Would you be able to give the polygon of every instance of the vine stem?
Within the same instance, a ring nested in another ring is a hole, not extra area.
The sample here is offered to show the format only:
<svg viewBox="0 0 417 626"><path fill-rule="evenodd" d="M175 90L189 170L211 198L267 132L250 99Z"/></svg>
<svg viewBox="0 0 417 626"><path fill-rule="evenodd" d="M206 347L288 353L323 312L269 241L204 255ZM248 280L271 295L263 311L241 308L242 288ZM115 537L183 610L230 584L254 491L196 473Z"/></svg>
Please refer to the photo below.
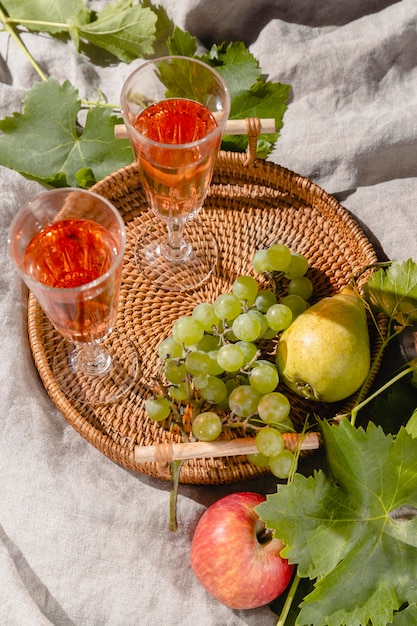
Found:
<svg viewBox="0 0 417 626"><path fill-rule="evenodd" d="M289 612L291 608L298 586L300 582L300 576L296 573L293 580L290 588L286 597L285 602L278 619L276 626L284 626Z"/></svg>
<svg viewBox="0 0 417 626"><path fill-rule="evenodd" d="M47 77L31 54L21 40L19 36L11 24L15 22L9 19L5 14L1 6L0 7L0 19L3 24L5 29L14 40L17 44L24 54L28 59L35 70L43 81L47 81L49 79Z"/></svg>
<svg viewBox="0 0 417 626"><path fill-rule="evenodd" d="M44 26L58 28L64 30L69 30L70 26L66 23L54 22L50 22L42 20L38 20L22 19L21 18L17 19L7 17L7 23L12 24L20 24L24 26L29 24L37 26Z"/></svg>
<svg viewBox="0 0 417 626"><path fill-rule="evenodd" d="M415 368L417 364L417 359L413 359L408 365L408 367L400 372L377 390L372 394L368 396L361 402L354 407L351 412L351 422L354 426L358 412L363 408L370 402L376 398L376 397L402 378L412 372Z"/></svg>
<svg viewBox="0 0 417 626"><path fill-rule="evenodd" d="M170 501L170 506L169 527L171 531L176 531L178 527L177 516L177 505L179 485L179 480L180 476L181 468L184 462L183 460L177 460L171 462L170 466L171 478Z"/></svg>

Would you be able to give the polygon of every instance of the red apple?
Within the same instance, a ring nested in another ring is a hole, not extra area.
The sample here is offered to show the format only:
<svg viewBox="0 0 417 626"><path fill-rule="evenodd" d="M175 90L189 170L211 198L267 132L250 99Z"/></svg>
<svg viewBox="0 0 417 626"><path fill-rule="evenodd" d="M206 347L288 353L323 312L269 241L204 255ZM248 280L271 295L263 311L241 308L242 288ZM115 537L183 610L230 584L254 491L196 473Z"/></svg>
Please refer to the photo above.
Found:
<svg viewBox="0 0 417 626"><path fill-rule="evenodd" d="M219 601L233 609L253 609L269 603L279 596L287 587L291 579L294 567L281 557L281 551L284 545L280 540L272 537L272 533L267 530L253 508L265 500L263 495L250 492L240 492L223 497L205 511L198 523L193 537L190 556L192 569L202 586Z"/></svg>

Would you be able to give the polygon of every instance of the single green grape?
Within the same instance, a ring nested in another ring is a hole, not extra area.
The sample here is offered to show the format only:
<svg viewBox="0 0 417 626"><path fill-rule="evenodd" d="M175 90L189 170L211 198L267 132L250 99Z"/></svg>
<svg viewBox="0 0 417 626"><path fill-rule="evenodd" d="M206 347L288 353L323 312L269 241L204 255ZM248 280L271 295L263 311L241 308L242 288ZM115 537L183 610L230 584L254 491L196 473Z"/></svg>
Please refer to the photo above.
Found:
<svg viewBox="0 0 417 626"><path fill-rule="evenodd" d="M192 433L198 440L207 442L215 440L222 433L222 424L220 418L216 413L209 411L198 414L194 419L192 425Z"/></svg>
<svg viewBox="0 0 417 626"><path fill-rule="evenodd" d="M257 411L261 419L267 423L272 425L283 422L289 415L291 407L288 398L280 392L272 391L264 394L258 404Z"/></svg>
<svg viewBox="0 0 417 626"><path fill-rule="evenodd" d="M209 374L201 374L193 377L193 383L196 388L200 391L206 387L207 387L209 378Z"/></svg>
<svg viewBox="0 0 417 626"><path fill-rule="evenodd" d="M263 337L268 330L269 326L266 317L263 313L256 309L252 309L248 310L247 314L254 317L259 321L261 329L260 332L258 339Z"/></svg>
<svg viewBox="0 0 417 626"><path fill-rule="evenodd" d="M252 342L257 340L261 334L261 323L255 316L248 313L242 313L233 320L232 330L236 338L243 341Z"/></svg>
<svg viewBox="0 0 417 626"><path fill-rule="evenodd" d="M204 329L200 322L189 316L182 316L175 321L172 328L172 335L177 343L189 346L196 344L201 340L204 334Z"/></svg>
<svg viewBox="0 0 417 626"><path fill-rule="evenodd" d="M247 275L242 275L237 278L234 282L232 286L232 291L241 301L245 302L247 306L251 306L254 303L257 296L259 287L258 283L255 278Z"/></svg>
<svg viewBox="0 0 417 626"><path fill-rule="evenodd" d="M272 474L278 478L282 479L286 479L289 477L294 457L293 453L289 449L284 449L276 455L271 455L269 462L269 466Z"/></svg>
<svg viewBox="0 0 417 626"><path fill-rule="evenodd" d="M218 327L220 320L217 316L214 310L214 304L203 302L196 305L196 306L192 312L191 317L196 320L199 321L203 328L207 333L211 333L213 331L213 327Z"/></svg>
<svg viewBox="0 0 417 626"><path fill-rule="evenodd" d="M291 279L288 285L288 294L293 295L297 295L301 297L305 300L307 300L312 296L313 292L313 284L311 280L306 276L302 276L295 278Z"/></svg>
<svg viewBox="0 0 417 626"><path fill-rule="evenodd" d="M292 313L292 321L307 309L309 305L304 299L297 295L293 294L294 295L288 295L282 298L280 304L286 306L291 309Z"/></svg>
<svg viewBox="0 0 417 626"><path fill-rule="evenodd" d="M246 418L256 413L257 407L261 394L255 390L251 385L239 385L230 392L229 399L229 407L232 412L238 416Z"/></svg>
<svg viewBox="0 0 417 626"><path fill-rule="evenodd" d="M221 345L221 341L219 337L214 335L205 333L202 338L197 345L197 349L205 352L209 352L213 350L217 350Z"/></svg>
<svg viewBox="0 0 417 626"><path fill-rule="evenodd" d="M261 468L268 467L269 465L269 457L257 452L258 453L254 453L247 455L248 460L256 466Z"/></svg>
<svg viewBox="0 0 417 626"><path fill-rule="evenodd" d="M293 318L293 314L291 308L284 303L280 302L271 306L267 311L265 315L268 324L270 328L276 331L280 331L286 329L291 323Z"/></svg>
<svg viewBox="0 0 417 626"><path fill-rule="evenodd" d="M254 270L259 273L272 272L273 268L270 262L268 255L268 249L262 249L256 251L253 256L251 263Z"/></svg>
<svg viewBox="0 0 417 626"><path fill-rule="evenodd" d="M169 401L166 397L162 396L158 396L147 399L145 403L145 411L148 416L152 419L159 422L165 420L169 415L171 411L171 406Z"/></svg>
<svg viewBox="0 0 417 626"><path fill-rule="evenodd" d="M308 268L308 262L307 258L303 255L299 253L293 253L291 256L291 260L289 264L284 273L286 278L291 279L303 276L307 272Z"/></svg>
<svg viewBox="0 0 417 626"><path fill-rule="evenodd" d="M220 376L224 371L224 369L219 365L217 357L218 353L218 350L213 350L207 353L210 359L210 363L208 371L209 374L215 376Z"/></svg>
<svg viewBox="0 0 417 626"><path fill-rule="evenodd" d="M215 376L207 375L207 383L201 390L200 388L200 393L203 399L212 404L218 404L222 402L227 396L228 392L225 382L219 378Z"/></svg>
<svg viewBox="0 0 417 626"><path fill-rule="evenodd" d="M244 355L241 349L235 344L226 344L220 348L217 353L217 359L219 366L227 372L234 372L239 370L243 366L244 360Z"/></svg>
<svg viewBox="0 0 417 626"><path fill-rule="evenodd" d="M255 438L255 442L258 452L268 457L277 456L284 448L284 441L281 433L277 429L269 427L265 427L258 431Z"/></svg>
<svg viewBox="0 0 417 626"><path fill-rule="evenodd" d="M184 401L188 399L188 389L186 383L183 382L175 385L170 385L168 388L168 393L173 400L180 402Z"/></svg>
<svg viewBox="0 0 417 626"><path fill-rule="evenodd" d="M253 388L261 394L268 394L276 389L279 381L279 377L277 369L275 366L270 367L270 366L262 364L257 365L256 362L254 366L251 370L248 377L249 383ZM259 403L258 405L258 412L259 410Z"/></svg>
<svg viewBox="0 0 417 626"><path fill-rule="evenodd" d="M213 305L215 313L220 320L232 321L234 319L241 313L241 301L235 294L231 293L223 293L218 296L215 301Z"/></svg>
<svg viewBox="0 0 417 626"><path fill-rule="evenodd" d="M255 305L257 309L262 313L266 313L269 308L273 305L277 303L277 297L275 293L269 290L263 290L259 291L255 301Z"/></svg>
<svg viewBox="0 0 417 626"><path fill-rule="evenodd" d="M172 359L174 358L166 360L164 367L164 372L167 379L170 383L177 384L184 381L186 377L187 371L186 367L183 361L179 359Z"/></svg>
<svg viewBox="0 0 417 626"><path fill-rule="evenodd" d="M258 349L256 344L253 342L238 340L235 345L242 351L244 356L243 367L245 366L253 360L257 354Z"/></svg>
<svg viewBox="0 0 417 626"><path fill-rule="evenodd" d="M180 343L177 343L172 336L169 336L161 342L158 347L157 351L158 355L161 360L165 360L169 358L180 358L183 353L183 349Z"/></svg>
<svg viewBox="0 0 417 626"><path fill-rule="evenodd" d="M290 264L292 255L290 249L284 244L277 243L270 246L267 250L267 256L270 263L274 271L284 272Z"/></svg>
<svg viewBox="0 0 417 626"><path fill-rule="evenodd" d="M186 357L184 366L187 372L194 376L210 373L211 363L211 359L208 353L204 352L200 350L196 350L188 353Z"/></svg>

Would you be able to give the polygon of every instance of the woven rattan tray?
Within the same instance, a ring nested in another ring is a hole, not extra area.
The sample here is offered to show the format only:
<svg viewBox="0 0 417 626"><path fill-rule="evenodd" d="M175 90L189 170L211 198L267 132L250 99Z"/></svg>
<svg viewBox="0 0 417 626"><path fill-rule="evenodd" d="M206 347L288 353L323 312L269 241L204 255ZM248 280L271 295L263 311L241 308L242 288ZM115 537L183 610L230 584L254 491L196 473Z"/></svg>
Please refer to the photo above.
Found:
<svg viewBox="0 0 417 626"><path fill-rule="evenodd" d="M147 386L154 376L159 365L156 350L160 341L169 334L172 324L179 315L189 314L199 301L213 301L218 294L229 290L237 275L250 272L250 259L255 250L279 241L308 256L310 266L309 275L314 284L314 300L335 293L363 268L378 261L373 247L351 215L331 196L310 181L275 164L259 161L246 164L243 156L237 153L221 153L217 162L209 194L204 208L199 215L194 237L203 237L207 229L215 234L219 247L219 265L209 281L193 293L174 293L155 289L139 271L134 261L134 244L139 231L151 217L138 178L136 164L128 166L96 184L93 190L111 200L124 217L128 233L120 306L117 327L136 345L142 364L140 379L127 397L114 404L94 407L76 404L64 396L53 376L51 366L53 354L60 337L46 318L33 296L29 296L28 320L30 341L35 362L44 386L55 405L79 434L109 458L127 468L158 478L169 479L167 468L155 463L137 464L134 456L135 447L165 442L181 442L180 435L171 433L145 416L144 407ZM198 484L221 484L250 479L264 474L266 470L255 467L244 456L210 459L195 459L184 462L180 482ZM292 416L297 426L301 426L307 415L317 411L317 405L292 397ZM350 400L342 404L320 406L320 417L331 417L349 407ZM375 351L377 341L371 338Z"/></svg>

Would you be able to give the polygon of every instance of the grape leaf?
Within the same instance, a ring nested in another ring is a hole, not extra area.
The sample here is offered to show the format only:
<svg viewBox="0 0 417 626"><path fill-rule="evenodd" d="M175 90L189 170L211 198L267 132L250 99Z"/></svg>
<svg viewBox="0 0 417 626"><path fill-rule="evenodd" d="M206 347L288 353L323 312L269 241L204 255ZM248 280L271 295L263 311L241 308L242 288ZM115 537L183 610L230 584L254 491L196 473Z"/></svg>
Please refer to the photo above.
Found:
<svg viewBox="0 0 417 626"><path fill-rule="evenodd" d="M274 118L277 132L270 135L260 135L258 141L257 156L262 159L267 157L279 136L279 130L283 124L283 119L287 106L287 102L290 86L286 84L264 80L258 63L254 56L247 50L243 42L233 42L219 46L214 45L210 51L205 55L201 59L214 67L223 77L231 94L231 102L230 119L244 119L248 117L269 118ZM248 143L248 136L230 136L224 135L221 149L233 151L246 151Z"/></svg>
<svg viewBox="0 0 417 626"><path fill-rule="evenodd" d="M407 422L405 426L406 429L410 436L414 438L417 438L417 408L414 408L414 409Z"/></svg>
<svg viewBox="0 0 417 626"><path fill-rule="evenodd" d="M189 33L183 30L176 26L171 36L169 37L167 42L170 55L176 55L192 57L195 56L197 49L197 45L196 38Z"/></svg>
<svg viewBox="0 0 417 626"><path fill-rule="evenodd" d="M89 186L98 180L133 161L133 155L129 140L114 139L114 125L120 122L119 118L113 115L110 109L102 106L93 107L88 111L84 129L77 127L77 116L80 111L80 102L77 91L67 80L61 85L56 81L51 79L44 82L36 83L27 93L23 101L23 113L16 113L0 121L0 129L4 134L0 136L0 164L17 171L23 175L44 184L56 187L68 185L77 187L77 173L81 170L78 179L88 181ZM89 175L85 176L87 168Z"/></svg>
<svg viewBox="0 0 417 626"><path fill-rule="evenodd" d="M43 0L2 0L2 5L6 10L9 17L19 21L22 20L27 28L33 31L40 31L55 34L67 31L70 26L78 26L88 23L91 18L91 12L86 6L83 0L67 0L64 2L51 2ZM32 20L39 23L28 23Z"/></svg>
<svg viewBox="0 0 417 626"><path fill-rule="evenodd" d="M144 8L140 5L131 7L130 0L119 0L100 11L96 20L86 25L80 27L80 35L91 43L110 52L120 60L125 62L129 62L139 57L153 54L154 50L153 45L155 38L157 15L149 8Z"/></svg>
<svg viewBox="0 0 417 626"><path fill-rule="evenodd" d="M410 259L403 262L397 262L393 261L387 268L382 268L373 273L369 278L364 286L364 296L368 303L391 319L395 320L399 325L403 326L412 325L417 323L417 263Z"/></svg>
<svg viewBox="0 0 417 626"><path fill-rule="evenodd" d="M398 612L394 614L394 618L392 622L393 626L417 626L417 606L415 603Z"/></svg>
<svg viewBox="0 0 417 626"><path fill-rule="evenodd" d="M243 94L250 89L260 79L262 74L258 62L255 58L247 49L243 42L232 42L228 43L224 43L219 46L215 45L205 54L200 57L201 60L214 67L224 79L230 92L232 103L236 97ZM233 115L233 111L231 111L231 118Z"/></svg>
<svg viewBox="0 0 417 626"><path fill-rule="evenodd" d="M143 8L148 8L152 10L156 16L157 20L156 23L156 28L153 46L154 50L152 56L158 57L161 56L165 56L169 54L168 41L172 35L175 27L173 22L168 15L164 7L160 5L153 5L151 0L143 0L141 4Z"/></svg>
<svg viewBox="0 0 417 626"><path fill-rule="evenodd" d="M132 6L132 0L117 0L113 3L105 6L100 12L94 13L88 9L82 0L69 0L51 3L44 0L6 0L3 4L11 18L22 22L29 30L47 32L53 35L68 32L79 50L80 38L86 40L92 44L109 52L122 61L129 62L141 56L153 54L157 19L157 15L150 7Z"/></svg>
<svg viewBox="0 0 417 626"><path fill-rule="evenodd" d="M417 442L402 428L395 439L370 421L366 430L352 426L348 420L343 420L339 426L331 426L326 422L321 424L328 465L329 477L321 469L309 478L297 473L292 483L280 486L277 493L267 496L267 501L256 508L264 523L287 545L284 554L292 563L297 563L299 576L317 579L314 590L304 598L298 619L299 626L386 626L402 606L415 603L417 595L415 584L417 573Z"/></svg>
<svg viewBox="0 0 417 626"><path fill-rule="evenodd" d="M257 81L248 91L236 97L232 103L230 118L235 119L244 119L248 117L270 118L271 117L275 119L276 133L269 135L260 135L258 139L258 146L257 153L259 157L266 157L277 140L279 136L279 131L282 127L283 123L283 118L287 107L286 103L290 87L289 85L278 83ZM236 139L229 136L224 136L223 141L223 149L232 149L236 144ZM240 140L244 150L247 145L247 136Z"/></svg>

